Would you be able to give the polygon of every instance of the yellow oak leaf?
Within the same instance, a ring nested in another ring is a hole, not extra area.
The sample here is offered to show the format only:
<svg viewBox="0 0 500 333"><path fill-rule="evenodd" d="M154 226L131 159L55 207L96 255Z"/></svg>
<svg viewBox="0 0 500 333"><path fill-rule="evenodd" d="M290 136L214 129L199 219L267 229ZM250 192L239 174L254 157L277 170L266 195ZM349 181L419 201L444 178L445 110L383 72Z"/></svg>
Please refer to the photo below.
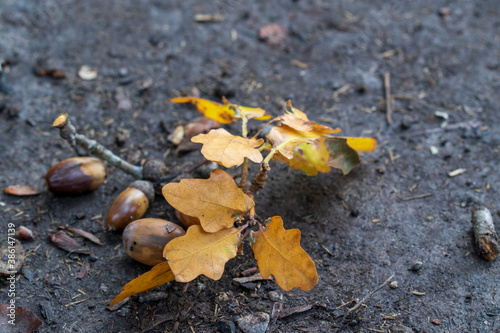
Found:
<svg viewBox="0 0 500 333"><path fill-rule="evenodd" d="M234 109L232 109L230 105L221 104L208 100L189 96L187 97L179 97L170 99L171 102L176 103L191 103L197 106L198 111L207 117L216 121L223 124L228 124L233 122L234 114Z"/></svg>
<svg viewBox="0 0 500 333"><path fill-rule="evenodd" d="M163 195L169 204L179 211L189 216L195 217L199 219L202 227L206 232L213 233L223 229L232 227L235 220L235 216L239 214L243 215L249 212L255 205L252 199L241 190L227 172L218 169L212 171L209 179L184 179L177 183L170 183L164 186L162 191Z"/></svg>
<svg viewBox="0 0 500 333"><path fill-rule="evenodd" d="M126 298L132 295L149 290L171 281L174 281L175 278L173 273L171 270L167 261L161 263L156 265L149 271L132 280L123 287L123 291L110 302L109 306L113 306Z"/></svg>
<svg viewBox="0 0 500 333"><path fill-rule="evenodd" d="M261 108L256 108L243 106L229 103L225 97L222 98L224 104L230 106L234 111L234 117L238 119L245 117L246 119L267 120L271 118L271 115L266 114L265 110Z"/></svg>
<svg viewBox="0 0 500 333"><path fill-rule="evenodd" d="M309 256L300 246L300 233L299 229L284 230L282 218L276 215L264 230L260 230L255 233L256 241L252 248L254 255L257 260L258 267L263 278L267 279L272 273L277 283L283 290L288 291L294 288L298 288L302 290L310 290L316 285L318 278L314 262Z"/></svg>
<svg viewBox="0 0 500 333"><path fill-rule="evenodd" d="M322 138L317 142L308 143L308 142L300 144L294 154L292 159L287 162L292 169L301 170L306 174L310 176L316 175L320 172L327 173L331 171L331 169L328 163L329 159L329 153L324 142L324 138Z"/></svg>
<svg viewBox="0 0 500 333"><path fill-rule="evenodd" d="M348 145L353 149L357 151L364 152L374 151L376 148L376 144L377 146L376 140L372 138L358 137L348 137L346 138L345 138Z"/></svg>
<svg viewBox="0 0 500 333"><path fill-rule="evenodd" d="M273 149L277 149L280 154L276 156L279 160L284 162L292 158L295 150L301 143L313 141L317 139L317 136L309 137L305 137L295 130L287 126L273 126L267 135L267 139L271 144Z"/></svg>
<svg viewBox="0 0 500 333"><path fill-rule="evenodd" d="M233 228L224 229L215 233L207 233L198 225L193 225L187 231L186 235L174 239L167 244L164 249L164 256L167 260L175 276L176 281L183 282L187 282L191 281L201 274L202 274L214 280L220 279L224 270L225 263L236 256L240 242L240 229Z"/></svg>
<svg viewBox="0 0 500 333"><path fill-rule="evenodd" d="M256 163L262 162L263 158L259 150L254 148L263 144L264 140L262 139L249 139L238 136L234 136L224 129L218 129L216 130L212 130L207 134L201 134L192 138L191 141L197 143L202 143L203 145L201 152L206 159L213 161L227 168L234 166L241 165L244 161L245 157Z"/></svg>
<svg viewBox="0 0 500 333"><path fill-rule="evenodd" d="M248 107L230 103L223 97L223 104L222 104L208 100L190 96L185 97L179 97L170 99L171 102L176 103L191 103L195 105L200 113L204 114L207 117L223 124L228 124L233 122L233 119L240 119L244 117L248 119L267 120L271 118L263 109Z"/></svg>

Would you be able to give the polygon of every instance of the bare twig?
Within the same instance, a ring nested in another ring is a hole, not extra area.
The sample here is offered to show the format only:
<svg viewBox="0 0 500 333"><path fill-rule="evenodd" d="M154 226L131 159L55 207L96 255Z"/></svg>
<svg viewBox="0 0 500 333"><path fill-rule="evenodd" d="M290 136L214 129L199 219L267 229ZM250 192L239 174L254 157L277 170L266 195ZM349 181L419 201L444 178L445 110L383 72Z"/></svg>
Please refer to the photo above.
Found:
<svg viewBox="0 0 500 333"><path fill-rule="evenodd" d="M484 207L480 207L472 212L472 219L474 234L479 255L486 260L491 261L497 258L499 254L499 238L494 226L491 213L488 209Z"/></svg>
<svg viewBox="0 0 500 333"><path fill-rule="evenodd" d="M403 201L407 201L417 199L419 199L431 196L433 194L431 193L425 193L427 194L416 195L411 197L407 197L402 199Z"/></svg>
<svg viewBox="0 0 500 333"><path fill-rule="evenodd" d="M239 187L244 191L242 192L246 192L248 179L249 169L249 160L248 158L244 158L244 160L243 164L241 168L241 179L239 185Z"/></svg>
<svg viewBox="0 0 500 333"><path fill-rule="evenodd" d="M390 74L391 73L388 72L384 73L384 85L385 89L386 109L386 119L388 124L391 125L392 123L392 99L391 95L390 78Z"/></svg>
<svg viewBox="0 0 500 333"><path fill-rule="evenodd" d="M353 312L354 311L369 298L376 292L385 286L391 281L394 276L395 275L391 275L386 281L375 289L371 291L360 301L354 306L347 311L346 316Z"/></svg>
<svg viewBox="0 0 500 333"><path fill-rule="evenodd" d="M267 179L267 174L270 169L269 164L265 163L263 163L261 167L260 171L252 181L249 190L249 192L254 193L258 190L262 189L264 186Z"/></svg>
<svg viewBox="0 0 500 333"><path fill-rule="evenodd" d="M122 170L138 179L143 179L143 167L133 165L119 157L96 141L88 138L85 135L77 133L76 128L72 125L67 113L63 113L54 120L53 127L59 128L61 137L70 143L74 149L77 145L83 147L87 152L100 158L106 161L112 165Z"/></svg>

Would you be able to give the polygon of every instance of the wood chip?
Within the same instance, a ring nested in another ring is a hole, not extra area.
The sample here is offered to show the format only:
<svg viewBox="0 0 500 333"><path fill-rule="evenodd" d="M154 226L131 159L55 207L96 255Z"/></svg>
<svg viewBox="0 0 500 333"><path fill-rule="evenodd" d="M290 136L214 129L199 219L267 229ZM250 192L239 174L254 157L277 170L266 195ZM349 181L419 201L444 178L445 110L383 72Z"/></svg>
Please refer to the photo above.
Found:
<svg viewBox="0 0 500 333"><path fill-rule="evenodd" d="M76 228L69 227L68 230L77 234L99 245L102 245L102 243L97 237L90 233L80 229Z"/></svg>
<svg viewBox="0 0 500 333"><path fill-rule="evenodd" d="M17 185L12 185L5 188L4 189L4 193L17 196L28 196L37 195L41 193L43 191L38 190L31 186Z"/></svg>
<svg viewBox="0 0 500 333"><path fill-rule="evenodd" d="M500 239L495 230L491 213L486 207L481 207L472 212L472 221L475 241L478 253L485 260L491 261L497 258L500 251L500 247L499 245Z"/></svg>
<svg viewBox="0 0 500 333"><path fill-rule="evenodd" d="M219 22L223 20L223 16L219 14L196 14L194 17L194 21L203 23L204 22Z"/></svg>
<svg viewBox="0 0 500 333"><path fill-rule="evenodd" d="M466 172L466 169L460 168L458 169L457 169L448 173L449 177L453 177L457 176Z"/></svg>
<svg viewBox="0 0 500 333"><path fill-rule="evenodd" d="M85 65L81 67L78 72L78 76L83 80L92 80L96 79L98 74L98 70L96 68L92 68L88 66Z"/></svg>

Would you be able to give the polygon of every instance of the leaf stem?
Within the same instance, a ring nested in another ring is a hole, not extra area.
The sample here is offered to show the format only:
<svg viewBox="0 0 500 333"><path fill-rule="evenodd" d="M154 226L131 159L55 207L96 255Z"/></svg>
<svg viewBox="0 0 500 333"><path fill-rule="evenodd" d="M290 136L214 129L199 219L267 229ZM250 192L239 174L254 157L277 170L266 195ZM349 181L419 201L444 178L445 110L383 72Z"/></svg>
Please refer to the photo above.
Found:
<svg viewBox="0 0 500 333"><path fill-rule="evenodd" d="M133 165L116 155L101 144L94 140L88 138L84 135L77 132L70 120L67 113L63 113L54 120L53 127L59 128L60 134L61 137L70 143L70 144L74 149L77 145L84 148L87 152L100 158L106 161L110 164L133 176L137 179L143 179L143 168L140 166Z"/></svg>

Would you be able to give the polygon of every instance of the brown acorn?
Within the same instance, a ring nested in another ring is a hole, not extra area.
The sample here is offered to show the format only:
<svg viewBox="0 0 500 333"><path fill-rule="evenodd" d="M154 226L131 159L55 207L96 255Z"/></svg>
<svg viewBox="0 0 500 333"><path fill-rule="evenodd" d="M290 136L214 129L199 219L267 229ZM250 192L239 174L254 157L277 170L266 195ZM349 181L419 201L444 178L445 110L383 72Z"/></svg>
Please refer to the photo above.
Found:
<svg viewBox="0 0 500 333"><path fill-rule="evenodd" d="M134 181L131 185L117 196L110 207L107 214L107 224L114 228L116 230L123 230L127 225L136 220L142 218L146 212L149 206L149 204L154 198L154 188L151 182L147 181Z"/></svg>
<svg viewBox="0 0 500 333"><path fill-rule="evenodd" d="M199 219L195 217L189 216L177 210L175 210L175 214L178 219L184 227L187 230L190 226L195 225L200 225L200 221Z"/></svg>
<svg viewBox="0 0 500 333"><path fill-rule="evenodd" d="M153 266L165 261L163 254L163 250L166 244L173 239L185 234L181 227L169 221L152 218L146 218L137 220L129 224L125 229L122 236L122 243L126 253L135 260L147 265Z"/></svg>
<svg viewBox="0 0 500 333"><path fill-rule="evenodd" d="M105 164L99 159L91 157L77 157L64 160L56 164L49 170L45 177L49 190L54 193L61 194L79 194L91 191L97 188L104 183L107 175L107 170Z"/></svg>

